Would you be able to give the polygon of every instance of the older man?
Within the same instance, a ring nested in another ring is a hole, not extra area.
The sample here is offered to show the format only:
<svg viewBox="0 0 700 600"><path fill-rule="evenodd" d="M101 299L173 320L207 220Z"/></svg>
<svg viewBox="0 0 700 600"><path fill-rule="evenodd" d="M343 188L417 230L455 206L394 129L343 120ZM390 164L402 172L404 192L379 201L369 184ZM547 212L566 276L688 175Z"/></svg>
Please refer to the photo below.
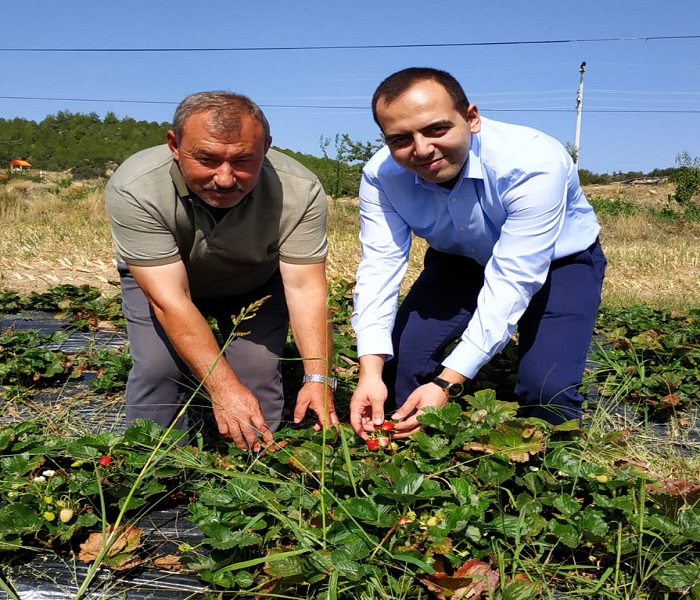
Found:
<svg viewBox="0 0 700 600"><path fill-rule="evenodd" d="M282 417L283 402L280 361L290 322L295 342L304 361L304 382L298 394L294 418L298 423L310 407L318 417L317 427L337 423L332 396L336 381L330 377L331 335L327 310L326 253L326 196L317 178L298 163L271 148L269 125L260 108L245 96L226 92L203 92L188 97L178 106L165 145L141 151L125 161L110 180L104 193L121 277L123 306L133 361L126 392L126 417L129 422L136 418L151 418L165 428L177 417L193 386L200 382L210 398L220 433L240 447L256 450L269 442ZM235 336L231 321L252 303L265 298L252 319L243 321ZM223 352L207 320L214 317L227 344ZM188 422L183 414L176 425L185 430Z"/></svg>
<svg viewBox="0 0 700 600"><path fill-rule="evenodd" d="M362 261L358 267L353 322L357 335L361 377L351 403L351 421L357 433L364 438L384 420L384 404L387 399L399 407L395 414L397 437L405 437L420 429L416 417L425 406L439 406L463 394L463 384L506 345L517 325L520 356L516 391L524 415L539 417L554 423L580 418L582 397L578 392L599 303L606 261L598 242L599 224L581 189L576 170L568 153L559 143L539 131L482 118L455 78L446 72L427 68L410 68L391 75L375 91L372 107L387 144L365 166L360 191ZM429 242L424 269L396 313L399 287L405 273L413 233Z"/></svg>

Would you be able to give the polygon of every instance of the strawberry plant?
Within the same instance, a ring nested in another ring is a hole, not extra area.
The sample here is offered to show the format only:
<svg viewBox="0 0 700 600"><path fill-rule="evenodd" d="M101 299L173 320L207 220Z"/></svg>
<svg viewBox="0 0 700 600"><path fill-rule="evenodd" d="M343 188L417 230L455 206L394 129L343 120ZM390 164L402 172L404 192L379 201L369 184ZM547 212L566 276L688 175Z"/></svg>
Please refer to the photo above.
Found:
<svg viewBox="0 0 700 600"><path fill-rule="evenodd" d="M573 574L582 581L602 581L621 557L634 563L643 538L644 560L665 565L645 585L658 590L681 572L687 586L699 572L697 549L700 486L690 485L682 497L664 482L657 482L623 460L624 438L594 439L579 429L564 426L552 429L540 422L514 420L515 405L497 401L491 392L483 392L467 399L465 408L452 404L421 417L426 429L403 444L396 453L379 453L355 441L342 427L335 438L308 431L286 432L276 451L252 460L234 449L233 454L245 466L228 470L221 482L201 481L197 487L197 501L190 505L190 519L199 525L206 537L194 555L184 561L206 581L223 588L263 590L320 597L332 578L347 589L360 589L368 578L417 576L416 584L425 575L452 577L464 566L465 557L480 561L502 590L516 588L534 598L538 588L528 573L544 568L553 584L565 591ZM599 463L595 447L617 448L616 462ZM495 568L495 556L510 566L500 574Z"/></svg>
<svg viewBox="0 0 700 600"><path fill-rule="evenodd" d="M128 345L121 348L112 349L108 348L99 349L79 355L75 360L82 363L82 369L94 371L96 376L89 383L91 389L107 394L114 394L124 390L132 362Z"/></svg>
<svg viewBox="0 0 700 600"><path fill-rule="evenodd" d="M350 324L350 320L352 313L352 292L354 283L343 279L337 279L330 282L329 289L329 309L333 326L333 363L335 367L335 374L348 388L353 389L358 372L358 359L354 336Z"/></svg>
<svg viewBox="0 0 700 600"><path fill-rule="evenodd" d="M275 434L275 444L256 456L224 443L206 452L201 434L193 434L194 446L182 445L180 435L140 420L121 434L106 432L74 438L49 435L39 422L28 421L0 428L0 559L10 562L20 549L71 552L82 561L116 570L135 568L147 555L139 529L128 524L156 505L174 507L200 528L200 544L182 544L172 561L198 575L216 594L329 598L413 598L484 597L522 600L544 596L677 599L700 594L700 482L695 478L659 474L653 466L630 457L631 431L601 431L515 418L517 405L509 401L516 347L512 345L473 382L468 397L419 416L424 429L407 440L393 440L393 424L387 420L365 444L345 425L326 431L287 427ZM622 311L603 309L597 325L601 343L592 377L605 397L631 402L657 417L698 404L698 314L679 315L638 307ZM53 339L33 332L6 331L0 343L0 370L7 400L12 390L65 380L87 368L97 371L96 388L111 393L121 389L130 365L127 350L90 350L72 357L43 348ZM345 340L334 367L345 388L353 386L356 370L353 341L347 330L348 285L338 284L332 301L335 335ZM6 291L0 297L13 310L25 310L28 302ZM71 315L80 314L80 304L99 301L89 296L70 305ZM54 299L44 297L45 307L63 310Z"/></svg>
<svg viewBox="0 0 700 600"><path fill-rule="evenodd" d="M112 394L124 389L131 364L131 359L127 347L116 349L100 349L76 355L71 355L47 348L56 346L67 339L69 333L62 331L56 331L46 334L31 329L15 330L9 329L0 335L0 384L7 398L17 398L30 396L34 391L62 383L72 378L77 378L86 370L93 370L97 376L88 383L93 390Z"/></svg>
<svg viewBox="0 0 700 600"><path fill-rule="evenodd" d="M67 284L57 286L43 293L32 292L25 298L20 297L17 293L10 290L3 290L0 294L0 313L15 313L23 311L43 311L54 312L61 316L73 316L72 329L96 329L98 321L110 321L120 327L126 326L121 310L121 301L119 296L104 297L98 289L87 285L77 286Z"/></svg>
<svg viewBox="0 0 700 600"><path fill-rule="evenodd" d="M24 540L29 538L49 548L71 541L86 528L94 525L102 519L111 519L122 506L134 482L139 468L145 463L150 449L163 433L158 427L145 423L132 427L122 436L106 433L77 439L46 437L41 427L29 420L17 425L0 429L0 480L2 484L0 508L0 552L21 548ZM128 508L131 512L159 498L165 498L178 487L182 470L169 460L167 447L161 451L157 468L152 469L151 476L131 497Z"/></svg>
<svg viewBox="0 0 700 600"><path fill-rule="evenodd" d="M8 396L15 397L27 395L27 387L54 382L72 375L71 362L63 353L48 350L45 346L52 343L58 343L68 336L63 332L54 332L48 335L42 335L34 330L22 330L18 331L8 330L0 334L0 384Z"/></svg>
<svg viewBox="0 0 700 600"><path fill-rule="evenodd" d="M189 501L189 518L202 531L201 545L183 548L180 561L214 588L325 598L336 585L355 598L369 581L400 582L406 598L421 597L421 589L437 590L448 584L475 591L487 579L498 597L536 598L541 580L562 591L608 589L610 573L616 572L617 584L661 594L692 586L700 573L700 483L660 480L639 465L625 460L627 433L596 435L568 424L553 428L540 421L515 419L516 405L498 400L486 390L420 416L425 430L398 444L396 452L373 452L343 424L336 430L286 429L276 434L276 443L257 457L231 446L227 454L206 453L189 446L176 446L176 434L159 443L164 433L153 423L141 420L121 435L107 433L75 439L45 438L38 426L28 422L0 430L2 505L0 509L0 547L7 553L32 539L51 549L84 540L98 521L113 522L118 510L131 514L155 503ZM137 477L142 468L148 468L148 478Z"/></svg>
<svg viewBox="0 0 700 600"><path fill-rule="evenodd" d="M615 397L639 407L655 418L663 419L673 412L685 410L692 405L697 405L700 394L700 311L692 311L687 315L653 310L647 307L641 306L622 310L602 309L598 329L601 338L600 347L592 359L600 365L593 376L600 385L600 392L603 397Z"/></svg>

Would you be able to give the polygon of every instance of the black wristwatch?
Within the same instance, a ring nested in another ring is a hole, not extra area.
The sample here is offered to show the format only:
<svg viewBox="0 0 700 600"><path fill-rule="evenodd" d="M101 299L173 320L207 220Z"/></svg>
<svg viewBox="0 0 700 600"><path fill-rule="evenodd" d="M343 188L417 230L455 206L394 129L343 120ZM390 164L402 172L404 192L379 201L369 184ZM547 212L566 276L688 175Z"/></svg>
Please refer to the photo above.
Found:
<svg viewBox="0 0 700 600"><path fill-rule="evenodd" d="M435 377L432 382L442 389L445 393L448 399L452 399L457 398L462 396L464 392L464 386L462 383L450 382L439 377Z"/></svg>

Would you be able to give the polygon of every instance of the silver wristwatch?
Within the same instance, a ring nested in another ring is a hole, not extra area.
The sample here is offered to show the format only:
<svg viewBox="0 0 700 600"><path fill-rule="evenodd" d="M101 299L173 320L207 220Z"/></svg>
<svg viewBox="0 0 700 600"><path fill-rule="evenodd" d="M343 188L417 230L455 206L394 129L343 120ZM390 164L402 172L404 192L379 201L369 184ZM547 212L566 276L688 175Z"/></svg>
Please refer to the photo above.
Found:
<svg viewBox="0 0 700 600"><path fill-rule="evenodd" d="M303 383L314 382L319 383L323 383L327 385L331 388L331 391L335 392L337 387L337 380L332 377L327 377L323 375L317 374L304 374L302 381Z"/></svg>

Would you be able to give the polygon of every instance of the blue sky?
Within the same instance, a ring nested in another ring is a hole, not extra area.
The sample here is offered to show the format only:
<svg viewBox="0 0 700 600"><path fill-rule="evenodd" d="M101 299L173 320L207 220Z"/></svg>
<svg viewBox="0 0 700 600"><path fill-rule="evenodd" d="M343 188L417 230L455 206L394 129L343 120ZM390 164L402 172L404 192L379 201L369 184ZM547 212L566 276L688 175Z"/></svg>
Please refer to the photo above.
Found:
<svg viewBox="0 0 700 600"><path fill-rule="evenodd" d="M371 95L382 78L408 66L433 66L455 74L484 116L539 128L565 143L574 141L580 63L586 61L581 124L580 166L598 173L636 170L643 171L674 166L678 152L700 157L700 39L632 39L700 35L700 4L695 0L670 0L662 4L648 0L594 0L583 2L503 0L494 2L389 0L354 0L345 4L331 0L270 0L186 2L177 0L68 0L61 2L38 0L2 10L0 119L20 117L38 121L61 110L104 115L109 111L138 120L169 122L176 105L187 93L224 88L246 94L263 107L272 125L273 145L320 156L320 138L347 132L354 140L375 140L379 133L369 110ZM31 52L27 49L176 49L172 52ZM273 48L410 45L417 47L302 50ZM436 45L604 39L563 43L479 45L445 47ZM262 48L269 50L197 51L191 49Z"/></svg>

